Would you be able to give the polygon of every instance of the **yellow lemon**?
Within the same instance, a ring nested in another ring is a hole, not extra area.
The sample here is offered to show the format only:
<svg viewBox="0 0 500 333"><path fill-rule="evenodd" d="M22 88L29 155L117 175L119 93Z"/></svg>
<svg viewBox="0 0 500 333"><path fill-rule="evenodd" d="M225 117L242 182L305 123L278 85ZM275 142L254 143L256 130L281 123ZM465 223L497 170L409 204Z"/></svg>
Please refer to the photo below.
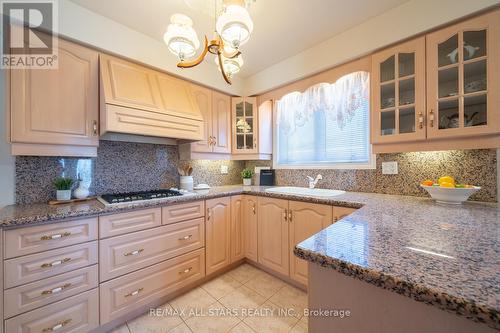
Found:
<svg viewBox="0 0 500 333"><path fill-rule="evenodd" d="M454 183L448 182L441 182L440 185L440 187L450 188L454 188L455 187Z"/></svg>
<svg viewBox="0 0 500 333"><path fill-rule="evenodd" d="M455 182L455 181L453 177L449 176L443 176L438 179L438 184L440 184L444 182L453 184L454 186Z"/></svg>

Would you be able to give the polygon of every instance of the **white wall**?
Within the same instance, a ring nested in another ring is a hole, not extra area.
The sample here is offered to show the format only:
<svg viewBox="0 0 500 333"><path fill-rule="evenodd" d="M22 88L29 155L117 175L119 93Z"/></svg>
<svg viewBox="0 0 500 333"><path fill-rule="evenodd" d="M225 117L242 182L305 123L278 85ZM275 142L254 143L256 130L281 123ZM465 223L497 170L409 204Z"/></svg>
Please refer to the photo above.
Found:
<svg viewBox="0 0 500 333"><path fill-rule="evenodd" d="M456 19L469 15L469 14L500 3L499 0L411 0L367 21L315 46L276 64L250 77L245 79L245 95L251 95L258 94L327 69L361 56L372 52L377 49L434 28ZM287 40L288 43L294 40Z"/></svg>
<svg viewBox="0 0 500 333"><path fill-rule="evenodd" d="M88 10L72 2L64 0L59 2L59 31L60 35L79 41L111 53L132 59L155 67L230 94L241 95L243 91L243 83L241 78L236 77L231 87L225 83L213 62L207 63L207 61L194 69L180 69L175 66L177 62L174 56L169 52L167 47L163 42L138 32L105 17Z"/></svg>
<svg viewBox="0 0 500 333"><path fill-rule="evenodd" d="M3 70L0 73L0 118L1 122L0 129L0 207L14 203L14 183L15 179L14 164L14 159L10 154L10 146L6 141L6 125L5 90L5 74ZM1 36L0 41L1 43Z"/></svg>

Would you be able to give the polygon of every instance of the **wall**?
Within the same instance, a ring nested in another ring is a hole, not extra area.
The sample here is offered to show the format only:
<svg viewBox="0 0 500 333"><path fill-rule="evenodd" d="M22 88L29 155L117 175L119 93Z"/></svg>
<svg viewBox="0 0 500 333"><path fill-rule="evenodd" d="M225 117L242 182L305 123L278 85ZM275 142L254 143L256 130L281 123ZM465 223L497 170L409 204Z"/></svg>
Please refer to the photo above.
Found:
<svg viewBox="0 0 500 333"><path fill-rule="evenodd" d="M0 129L0 208L6 205L12 204L14 201L14 179L15 172L14 163L14 159L10 154L10 146L6 141L7 136L6 129L6 106L4 102L5 100L5 71L1 70L0 73L0 96L3 96L0 100L0 118L1 122ZM0 38L0 44L1 42L1 36Z"/></svg>
<svg viewBox="0 0 500 333"><path fill-rule="evenodd" d="M151 190L161 188L177 187L179 182L177 167L180 165L177 146L171 146L151 144L101 141L98 150L98 158L33 157L25 156L16 157L15 167L16 171L16 203L25 204L36 202L46 202L54 198L55 192L52 183L55 178L63 175L75 179L80 176L89 188L92 194L98 195L106 193L113 193ZM189 161L193 168L194 184L207 183L213 186L229 184L237 184L241 182L240 173L244 166L244 161ZM220 175L220 168L222 164L229 165L229 173L225 175Z"/></svg>
<svg viewBox="0 0 500 333"><path fill-rule="evenodd" d="M419 183L426 179L437 180L439 176L450 175L456 178L457 182L476 185L483 188L470 198L473 200L497 202L497 170L498 166L496 150L492 149L486 150L464 150L433 152L420 152L377 155L376 170L296 170L284 169L276 170L276 184L281 186L285 185L292 186L308 186L307 176L314 176L321 173L324 179L318 183L318 187L350 191L421 196L428 196L426 192L419 187ZM381 171L381 164L386 161L398 161L399 175L383 175ZM251 167L264 165L271 165L271 162L249 161L245 167Z"/></svg>

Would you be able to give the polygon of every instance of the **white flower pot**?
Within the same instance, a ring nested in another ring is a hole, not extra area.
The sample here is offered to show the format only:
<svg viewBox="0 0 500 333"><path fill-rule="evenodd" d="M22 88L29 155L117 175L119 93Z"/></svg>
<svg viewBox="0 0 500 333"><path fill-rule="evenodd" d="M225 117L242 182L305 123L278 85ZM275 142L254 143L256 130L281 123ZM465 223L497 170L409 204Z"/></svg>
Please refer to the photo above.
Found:
<svg viewBox="0 0 500 333"><path fill-rule="evenodd" d="M70 200L71 198L71 190L57 190L56 195L56 199L59 201Z"/></svg>
<svg viewBox="0 0 500 333"><path fill-rule="evenodd" d="M189 191L193 191L193 177L191 176L180 176L180 189Z"/></svg>
<svg viewBox="0 0 500 333"><path fill-rule="evenodd" d="M252 182L252 179L250 178L244 178L243 181L243 185L246 186L251 186Z"/></svg>

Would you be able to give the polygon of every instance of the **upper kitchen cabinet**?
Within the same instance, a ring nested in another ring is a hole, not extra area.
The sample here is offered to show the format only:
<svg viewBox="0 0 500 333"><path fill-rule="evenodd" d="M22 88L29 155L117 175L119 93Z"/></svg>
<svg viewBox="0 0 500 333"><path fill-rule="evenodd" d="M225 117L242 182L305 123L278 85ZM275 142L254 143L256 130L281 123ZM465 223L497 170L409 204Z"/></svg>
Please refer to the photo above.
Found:
<svg viewBox="0 0 500 333"><path fill-rule="evenodd" d="M204 120L203 125L203 131L204 135L202 140L191 143L191 151L194 152L205 153L209 153L213 151L212 144L213 140L212 129L212 92L210 89L195 85L191 85L192 93Z"/></svg>
<svg viewBox="0 0 500 333"><path fill-rule="evenodd" d="M213 94L212 125L212 144L214 153L220 153L229 154L231 151L231 128L230 97L228 96L214 91Z"/></svg>
<svg viewBox="0 0 500 333"><path fill-rule="evenodd" d="M411 141L425 139L426 131L424 122L425 110L425 37L416 39L379 52L372 56L372 93L373 99L372 108L372 143L398 142Z"/></svg>
<svg viewBox="0 0 500 333"><path fill-rule="evenodd" d="M236 159L270 159L272 152L272 101L266 101L260 106L257 105L257 99L254 97L247 97L243 98L232 98L232 139L233 144L232 151Z"/></svg>
<svg viewBox="0 0 500 333"><path fill-rule="evenodd" d="M97 52L73 43L59 39L58 46L58 69L11 69L8 73L10 80L9 92L10 110L10 137L12 144L12 155L81 156L96 156L98 143L98 114L99 110L98 91L98 56Z"/></svg>
<svg viewBox="0 0 500 333"><path fill-rule="evenodd" d="M204 136L203 129L203 118L188 82L175 78L164 73L117 58L107 55L101 54L100 58L101 98L101 134L109 132L150 136L188 140L202 140Z"/></svg>
<svg viewBox="0 0 500 333"><path fill-rule="evenodd" d="M500 48L500 10L474 18L427 35L427 86L428 138L445 138L498 133L500 129Z"/></svg>

